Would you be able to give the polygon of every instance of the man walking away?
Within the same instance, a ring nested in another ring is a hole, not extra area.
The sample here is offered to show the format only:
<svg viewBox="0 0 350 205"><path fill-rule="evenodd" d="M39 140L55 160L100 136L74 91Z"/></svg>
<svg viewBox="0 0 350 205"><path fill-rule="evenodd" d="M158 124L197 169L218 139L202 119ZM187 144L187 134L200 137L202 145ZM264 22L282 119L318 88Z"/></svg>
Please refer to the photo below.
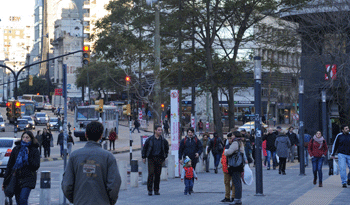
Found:
<svg viewBox="0 0 350 205"><path fill-rule="evenodd" d="M277 166L276 151L275 143L277 136L273 131L273 129L269 127L268 132L265 136L264 134L262 141L266 140L266 144L267 158L267 170L270 170L270 162L272 156L273 165L273 169L275 170Z"/></svg>
<svg viewBox="0 0 350 205"><path fill-rule="evenodd" d="M115 157L109 152L103 149L98 142L102 137L103 131L104 130L103 125L99 122L94 121L88 124L86 128L86 137L88 141L84 147L73 152L72 153L69 159L67 167L64 173L61 185L65 197L73 204L96 205L96 204L103 205L114 205L117 201L121 183L121 179Z"/></svg>
<svg viewBox="0 0 350 205"><path fill-rule="evenodd" d="M349 126L347 125L342 125L341 127L342 133L339 133L336 137L334 141L334 142L331 155L333 160L335 160L335 153L338 152L338 161L342 186L343 188L347 188L347 185L350 185L350 180L347 176L346 171L346 164L350 169L350 141Z"/></svg>
<svg viewBox="0 0 350 205"><path fill-rule="evenodd" d="M155 128L155 134L148 138L147 139L142 150L142 158L144 163L146 163L146 157L148 160L148 178L147 182L148 194L151 197L153 189L155 195L160 195L159 191L160 177L162 168L162 164L167 157L168 156L169 146L168 141L161 135L162 133L162 128L160 125L156 125Z"/></svg>

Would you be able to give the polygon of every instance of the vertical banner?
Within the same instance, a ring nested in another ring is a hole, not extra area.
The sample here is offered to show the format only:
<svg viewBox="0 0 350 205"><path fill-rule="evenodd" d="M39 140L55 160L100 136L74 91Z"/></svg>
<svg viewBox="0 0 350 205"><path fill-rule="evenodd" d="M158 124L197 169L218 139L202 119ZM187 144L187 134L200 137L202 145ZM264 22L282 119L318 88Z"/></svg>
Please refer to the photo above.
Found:
<svg viewBox="0 0 350 205"><path fill-rule="evenodd" d="M179 147L179 127L180 123L179 114L179 94L178 90L171 90L170 93L170 101L171 111L170 116L171 114L171 121L170 119L171 125L171 155L175 155L175 177L179 177L180 175L179 156L178 157Z"/></svg>
<svg viewBox="0 0 350 205"><path fill-rule="evenodd" d="M194 130L196 134L196 127L195 116L192 116L191 114L191 126Z"/></svg>
<svg viewBox="0 0 350 205"><path fill-rule="evenodd" d="M139 111L138 114L139 112L138 117L139 122L141 122L143 115L141 108L139 108Z"/></svg>

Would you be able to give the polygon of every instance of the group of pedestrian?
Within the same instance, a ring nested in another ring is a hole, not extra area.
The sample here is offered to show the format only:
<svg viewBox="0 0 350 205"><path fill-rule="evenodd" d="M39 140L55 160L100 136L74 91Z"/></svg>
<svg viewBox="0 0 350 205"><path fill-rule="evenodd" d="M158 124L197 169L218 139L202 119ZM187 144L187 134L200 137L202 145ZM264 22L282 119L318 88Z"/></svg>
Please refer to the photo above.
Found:
<svg viewBox="0 0 350 205"><path fill-rule="evenodd" d="M38 129L37 134L35 137L38 142L39 147L39 151L40 155L39 156L43 155L42 154L42 147L44 151L44 156L45 158L50 157L51 147L53 147L53 137L51 131L45 128L44 128L42 132L39 130Z"/></svg>

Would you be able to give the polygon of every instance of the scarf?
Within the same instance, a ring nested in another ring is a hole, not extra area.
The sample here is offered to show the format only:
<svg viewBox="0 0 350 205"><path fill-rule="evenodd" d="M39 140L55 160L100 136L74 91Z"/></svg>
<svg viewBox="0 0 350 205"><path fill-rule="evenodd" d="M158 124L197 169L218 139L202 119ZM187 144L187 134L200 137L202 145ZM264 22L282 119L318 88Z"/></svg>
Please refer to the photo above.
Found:
<svg viewBox="0 0 350 205"><path fill-rule="evenodd" d="M18 154L15 164L13 167L14 170L19 169L28 164L28 151L27 149L30 144L31 146L31 141L27 143L23 141L21 141L21 147Z"/></svg>
<svg viewBox="0 0 350 205"><path fill-rule="evenodd" d="M315 134L313 138L314 140L314 141L318 142L320 145L318 149L321 149L322 148L324 139L322 135L320 138L315 137L317 136Z"/></svg>

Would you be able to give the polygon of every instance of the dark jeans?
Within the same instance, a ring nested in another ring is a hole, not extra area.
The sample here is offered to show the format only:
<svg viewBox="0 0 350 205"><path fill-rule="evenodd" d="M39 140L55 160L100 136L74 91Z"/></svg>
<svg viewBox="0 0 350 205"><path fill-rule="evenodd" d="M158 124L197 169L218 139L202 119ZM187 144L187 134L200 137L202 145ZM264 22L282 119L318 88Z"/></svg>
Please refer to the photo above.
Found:
<svg viewBox="0 0 350 205"><path fill-rule="evenodd" d="M63 157L64 152L64 148L63 144L60 144L60 156Z"/></svg>
<svg viewBox="0 0 350 205"><path fill-rule="evenodd" d="M159 191L160 178L162 167L163 159L154 157L155 158L149 158L148 161L148 176L147 185L148 191Z"/></svg>
<svg viewBox="0 0 350 205"><path fill-rule="evenodd" d="M280 170L283 174L285 172L286 164L286 162L287 158L281 157L279 157L279 172Z"/></svg>
<svg viewBox="0 0 350 205"><path fill-rule="evenodd" d="M112 147L112 143L113 145L113 150L115 150L115 140L109 140L109 148L111 151Z"/></svg>
<svg viewBox="0 0 350 205"><path fill-rule="evenodd" d="M31 189L27 187L25 187L20 190L20 191L15 193L15 196L17 205L28 205L28 201L29 195L31 191Z"/></svg>
<svg viewBox="0 0 350 205"><path fill-rule="evenodd" d="M217 168L220 162L220 161L222 154L213 154L214 158L214 162L215 168Z"/></svg>
<svg viewBox="0 0 350 205"><path fill-rule="evenodd" d="M50 147L44 147L44 157L50 157Z"/></svg>
<svg viewBox="0 0 350 205"><path fill-rule="evenodd" d="M185 194L190 193L193 189L194 184L193 179L186 179L185 177L184 181L185 185L185 189L184 192Z"/></svg>
<svg viewBox="0 0 350 205"><path fill-rule="evenodd" d="M41 146L40 144L39 149L40 157L42 154L42 144Z"/></svg>
<svg viewBox="0 0 350 205"><path fill-rule="evenodd" d="M209 172L209 156L205 157L203 157L203 165L205 162L205 166L206 172Z"/></svg>
<svg viewBox="0 0 350 205"><path fill-rule="evenodd" d="M140 134L139 127L134 127L132 131L132 134L136 128L138 130L138 134L139 132Z"/></svg>
<svg viewBox="0 0 350 205"><path fill-rule="evenodd" d="M317 179L317 174L318 172L319 182L322 182L322 178L323 176L322 171L322 167L324 159L323 157L316 157L312 158L312 163L314 178Z"/></svg>
<svg viewBox="0 0 350 205"><path fill-rule="evenodd" d="M242 187L241 176L241 172L232 172L232 181L235 188L235 199L236 199L240 200L242 197Z"/></svg>

